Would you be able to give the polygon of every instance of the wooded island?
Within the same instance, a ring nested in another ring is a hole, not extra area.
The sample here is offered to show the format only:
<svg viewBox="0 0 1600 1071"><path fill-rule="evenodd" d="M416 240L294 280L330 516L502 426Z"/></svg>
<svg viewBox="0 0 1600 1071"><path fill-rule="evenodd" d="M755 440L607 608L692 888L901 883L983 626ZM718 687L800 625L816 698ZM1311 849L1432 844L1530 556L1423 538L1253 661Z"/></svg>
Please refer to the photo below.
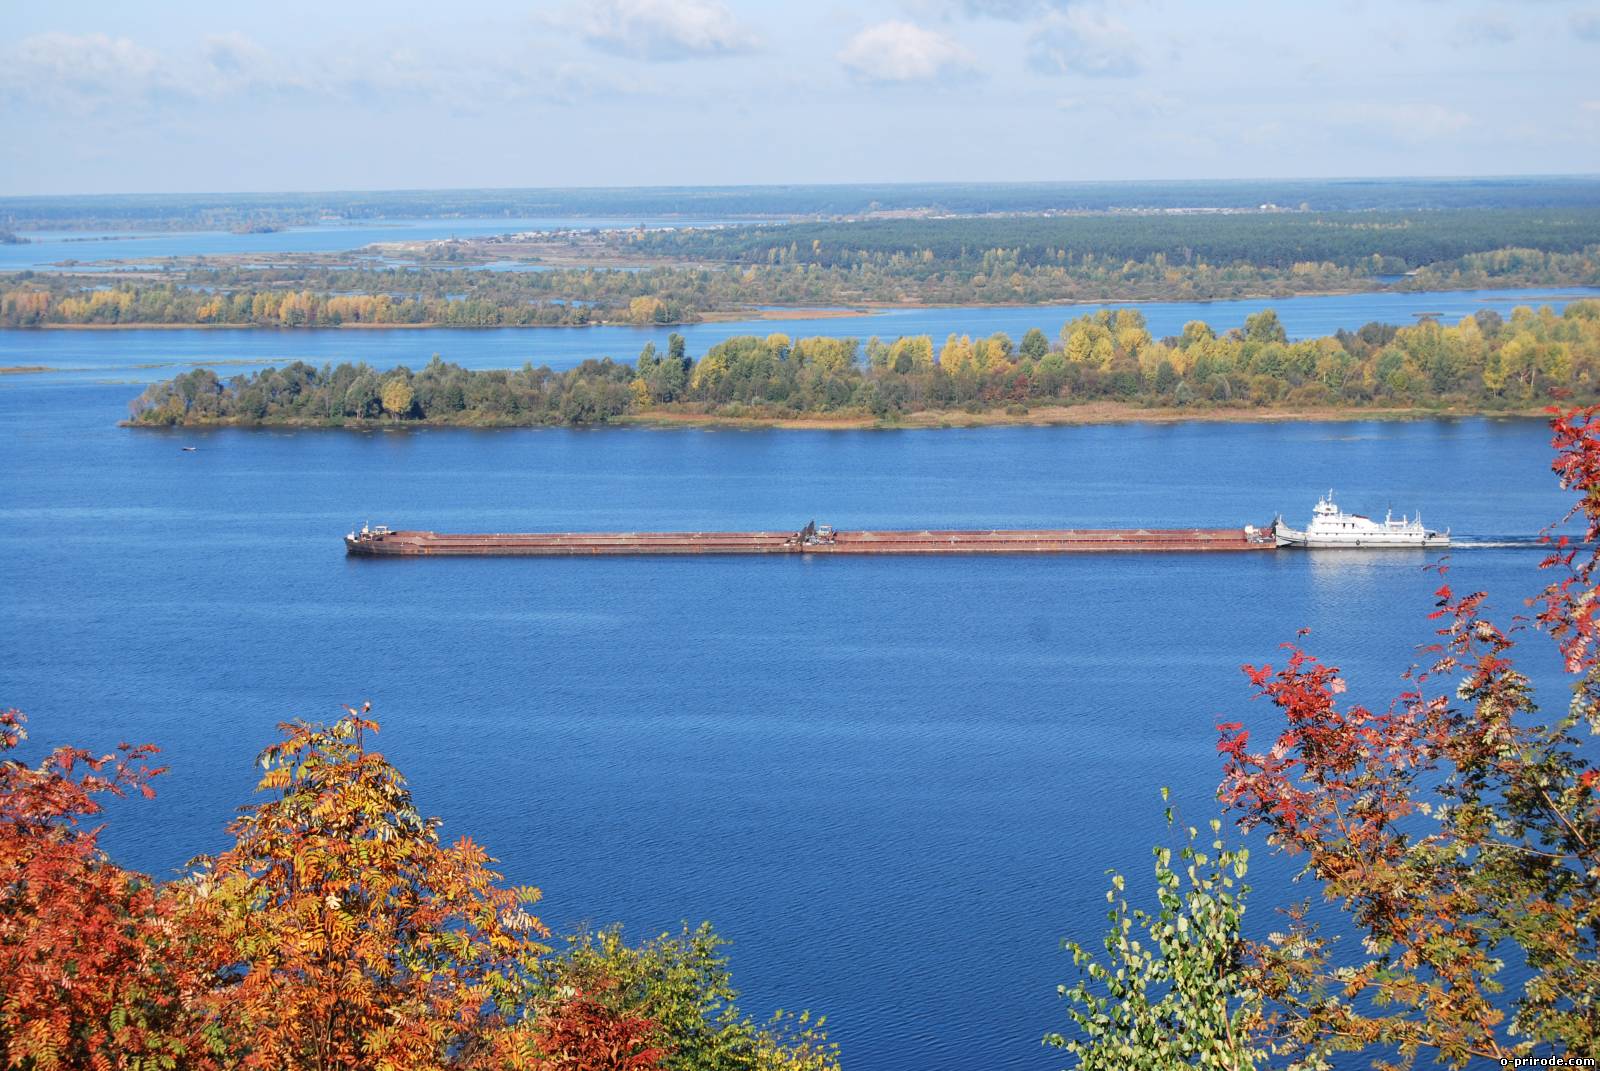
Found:
<svg viewBox="0 0 1600 1071"><path fill-rule="evenodd" d="M696 360L675 334L664 353L649 344L633 364L594 358L565 371L527 365L517 370L469 370L436 357L421 369L378 370L362 364L315 367L303 361L225 380L204 368L149 386L131 405L131 424L152 426L255 425L350 427L417 424L481 426L581 425L640 419L849 422L895 424L925 412L1026 418L1033 410L1107 402L1149 410L1248 415L1253 409L1446 409L1486 412L1524 411L1556 398L1600 398L1600 301L1574 301L1563 310L1520 308L1508 320L1487 309L1450 326L1431 321L1405 327L1372 323L1357 331L1292 342L1271 309L1247 318L1245 326L1219 335L1203 322L1191 321L1179 336L1155 339L1137 309L1106 310L1067 322L1055 342L1035 328L1016 343L1004 333L981 338L951 335L939 346L927 335L866 341L830 337L738 336L717 344Z"/></svg>

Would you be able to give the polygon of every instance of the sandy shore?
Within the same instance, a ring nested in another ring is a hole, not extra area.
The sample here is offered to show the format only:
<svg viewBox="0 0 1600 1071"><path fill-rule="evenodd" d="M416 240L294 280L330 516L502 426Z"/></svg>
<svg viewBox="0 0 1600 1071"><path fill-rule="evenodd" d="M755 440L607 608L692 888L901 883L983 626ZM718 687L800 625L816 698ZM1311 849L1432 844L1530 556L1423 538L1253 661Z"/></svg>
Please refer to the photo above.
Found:
<svg viewBox="0 0 1600 1071"><path fill-rule="evenodd" d="M919 411L892 421L866 416L814 416L787 418L735 417L657 410L617 417L614 423L662 427L724 427L834 430L917 428L965 428L995 426L1048 426L1194 422L1219 423L1330 422L1450 419L1474 417L1509 418L1544 418L1544 408L1485 411L1463 408L1345 408L1325 407L1298 409L1272 408L1228 409L1152 408L1108 402L1096 402L1079 405L1036 407L1021 415L998 410L976 413L957 411Z"/></svg>

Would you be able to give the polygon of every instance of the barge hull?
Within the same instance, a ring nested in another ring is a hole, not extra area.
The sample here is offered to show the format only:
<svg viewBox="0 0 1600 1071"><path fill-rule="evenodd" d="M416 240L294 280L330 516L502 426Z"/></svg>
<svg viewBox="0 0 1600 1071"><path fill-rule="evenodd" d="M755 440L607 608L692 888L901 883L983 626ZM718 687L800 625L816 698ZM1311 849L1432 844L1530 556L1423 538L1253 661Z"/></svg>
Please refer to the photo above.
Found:
<svg viewBox="0 0 1600 1071"><path fill-rule="evenodd" d="M554 533L450 534L424 531L397 531L346 539L347 551L351 556L525 556L529 557L776 554L805 555L925 555L1109 553L1146 552L1242 552L1274 550L1274 541L1250 538L1242 529L1193 529L843 531L827 541L800 541L793 532Z"/></svg>

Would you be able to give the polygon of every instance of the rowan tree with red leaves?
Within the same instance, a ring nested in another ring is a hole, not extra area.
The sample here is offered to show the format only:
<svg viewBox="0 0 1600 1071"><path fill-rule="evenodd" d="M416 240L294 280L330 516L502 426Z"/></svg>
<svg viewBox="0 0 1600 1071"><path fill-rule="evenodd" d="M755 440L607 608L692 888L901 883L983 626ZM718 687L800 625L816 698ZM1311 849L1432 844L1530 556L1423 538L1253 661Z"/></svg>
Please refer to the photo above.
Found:
<svg viewBox="0 0 1600 1071"><path fill-rule="evenodd" d="M838 1071L834 1049L810 1016L780 1017L761 1029L739 1015L709 926L695 932L692 949L661 939L632 950L609 930L603 961L628 968L627 984L598 969L600 958L547 957L545 925L531 912L539 890L505 885L486 851L466 836L446 845L436 820L419 813L399 772L366 744L379 727L365 706L330 725L293 721L260 757L262 799L229 826L234 844L214 858L197 859L186 877L162 884L116 866L98 846L101 797L151 793L153 746L125 746L111 756L62 747L33 767L8 756L24 741L24 717L15 710L0 710L0 1064L2 1071L219 1071L238 1068L298 1071L649 1071L680 1055L699 1071Z"/></svg>
<svg viewBox="0 0 1600 1071"><path fill-rule="evenodd" d="M655 1022L627 1010L618 997L616 984L603 984L592 992L575 991L542 1007L535 1038L536 1066L543 1071L656 1071L667 1050L654 1042Z"/></svg>
<svg viewBox="0 0 1600 1071"><path fill-rule="evenodd" d="M1267 992L1286 998L1277 1024L1298 1041L1354 1050L1377 1046L1408 1062L1422 1052L1450 1066L1543 1054L1600 1055L1600 804L1585 738L1600 730L1600 655L1595 642L1600 539L1600 422L1593 407L1553 415L1556 472L1563 487L1580 493L1572 512L1585 526L1583 546L1547 532L1552 551L1540 565L1561 574L1536 601L1537 615L1504 628L1488 618L1485 592L1457 594L1447 582L1437 591L1440 643L1428 649L1430 663L1386 711L1339 703L1345 684L1336 671L1294 646L1282 668L1246 667L1251 681L1282 713L1286 724L1269 749L1253 752L1241 725L1219 725L1224 771L1221 797L1246 828L1263 827L1275 849L1304 858L1304 873L1320 881L1324 897L1347 911L1371 954L1361 962L1332 967L1332 949L1300 923L1297 940L1252 946ZM1554 719L1542 718L1531 680L1516 668L1517 645L1539 630L1555 639L1573 683L1571 703ZM1508 966L1524 968L1527 980L1503 993Z"/></svg>
<svg viewBox="0 0 1600 1071"><path fill-rule="evenodd" d="M1137 916L1156 939L1154 952L1114 933L1106 945L1125 973L1109 972L1074 945L1089 981L1063 991L1087 1040L1055 1039L1081 1056L1083 1066L1320 1067L1337 1052L1363 1053L1382 1068L1412 1066L1419 1058L1457 1068L1537 1056L1600 1057L1600 772L1590 764L1600 715L1600 409L1552 413L1560 485L1580 495L1571 513L1584 527L1581 543L1546 529L1549 552L1540 567L1560 574L1533 602L1538 612L1502 627L1489 618L1485 592L1460 593L1442 583L1433 613L1440 637L1390 705L1378 710L1341 700L1347 685L1337 670L1292 643L1283 664L1243 667L1251 683L1282 715L1270 745L1259 749L1242 721L1220 724L1221 800L1244 830L1262 829L1274 851L1293 857L1360 938L1359 955L1309 922L1309 904L1290 909L1286 929L1263 941L1243 937L1229 881L1225 925L1212 925L1217 881L1190 868L1188 901L1166 893L1161 917ZM1201 964L1232 963L1226 1023L1239 1034L1224 1045L1168 998ZM1571 683L1571 701L1554 717L1541 716L1532 682L1517 666L1518 646L1542 632L1556 642ZM1106 982L1123 992L1158 993L1151 1014L1104 1016ZM1165 888L1178 889L1178 878L1158 866Z"/></svg>
<svg viewBox="0 0 1600 1071"><path fill-rule="evenodd" d="M0 1067L117 1069L161 1066L166 1058L197 1069L213 1066L214 1042L191 1002L197 979L187 972L174 922L176 904L151 879L115 866L98 846L100 826L87 824L101 814L103 796L154 795L149 782L163 771L149 766L155 747L123 745L115 754L95 755L81 748L59 747L35 767L8 756L0 758ZM25 740L25 717L14 709L0 711L0 756L13 751Z"/></svg>

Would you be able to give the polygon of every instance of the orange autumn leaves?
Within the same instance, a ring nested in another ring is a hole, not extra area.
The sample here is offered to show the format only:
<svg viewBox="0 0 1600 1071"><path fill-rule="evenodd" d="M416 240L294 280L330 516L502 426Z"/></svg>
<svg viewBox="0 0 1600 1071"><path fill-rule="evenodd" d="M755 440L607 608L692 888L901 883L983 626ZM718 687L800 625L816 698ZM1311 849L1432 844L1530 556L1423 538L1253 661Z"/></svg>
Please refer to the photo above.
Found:
<svg viewBox="0 0 1600 1071"><path fill-rule="evenodd" d="M300 1069L544 1068L571 1071L654 1068L667 1051L648 1020L593 992L551 995L534 984L547 930L532 910L538 890L505 886L484 850L467 838L444 844L436 821L419 815L399 773L365 743L377 727L363 707L330 726L287 723L283 739L261 754L263 802L248 807L230 828L234 845L214 858L197 860L185 879L161 885L115 866L99 848L93 820L104 796L149 791L151 747L128 747L108 757L62 748L34 767L8 757L0 764L0 1013L0 1066L38 1068L238 1067ZM22 714L0 712L0 750L13 751L24 739Z"/></svg>
<svg viewBox="0 0 1600 1071"><path fill-rule="evenodd" d="M149 765L153 747L124 747L115 755L96 756L77 748L59 748L34 768L7 758L0 762L0 980L0 1062L43 1069L126 1066L183 1056L204 1045L199 1022L184 1006L183 995L192 983L171 962L175 904L146 879L109 863L98 847L99 826L89 825L102 811L102 797L151 792L148 782L162 771ZM0 756L19 747L26 736L23 716L14 710L0 711Z"/></svg>

